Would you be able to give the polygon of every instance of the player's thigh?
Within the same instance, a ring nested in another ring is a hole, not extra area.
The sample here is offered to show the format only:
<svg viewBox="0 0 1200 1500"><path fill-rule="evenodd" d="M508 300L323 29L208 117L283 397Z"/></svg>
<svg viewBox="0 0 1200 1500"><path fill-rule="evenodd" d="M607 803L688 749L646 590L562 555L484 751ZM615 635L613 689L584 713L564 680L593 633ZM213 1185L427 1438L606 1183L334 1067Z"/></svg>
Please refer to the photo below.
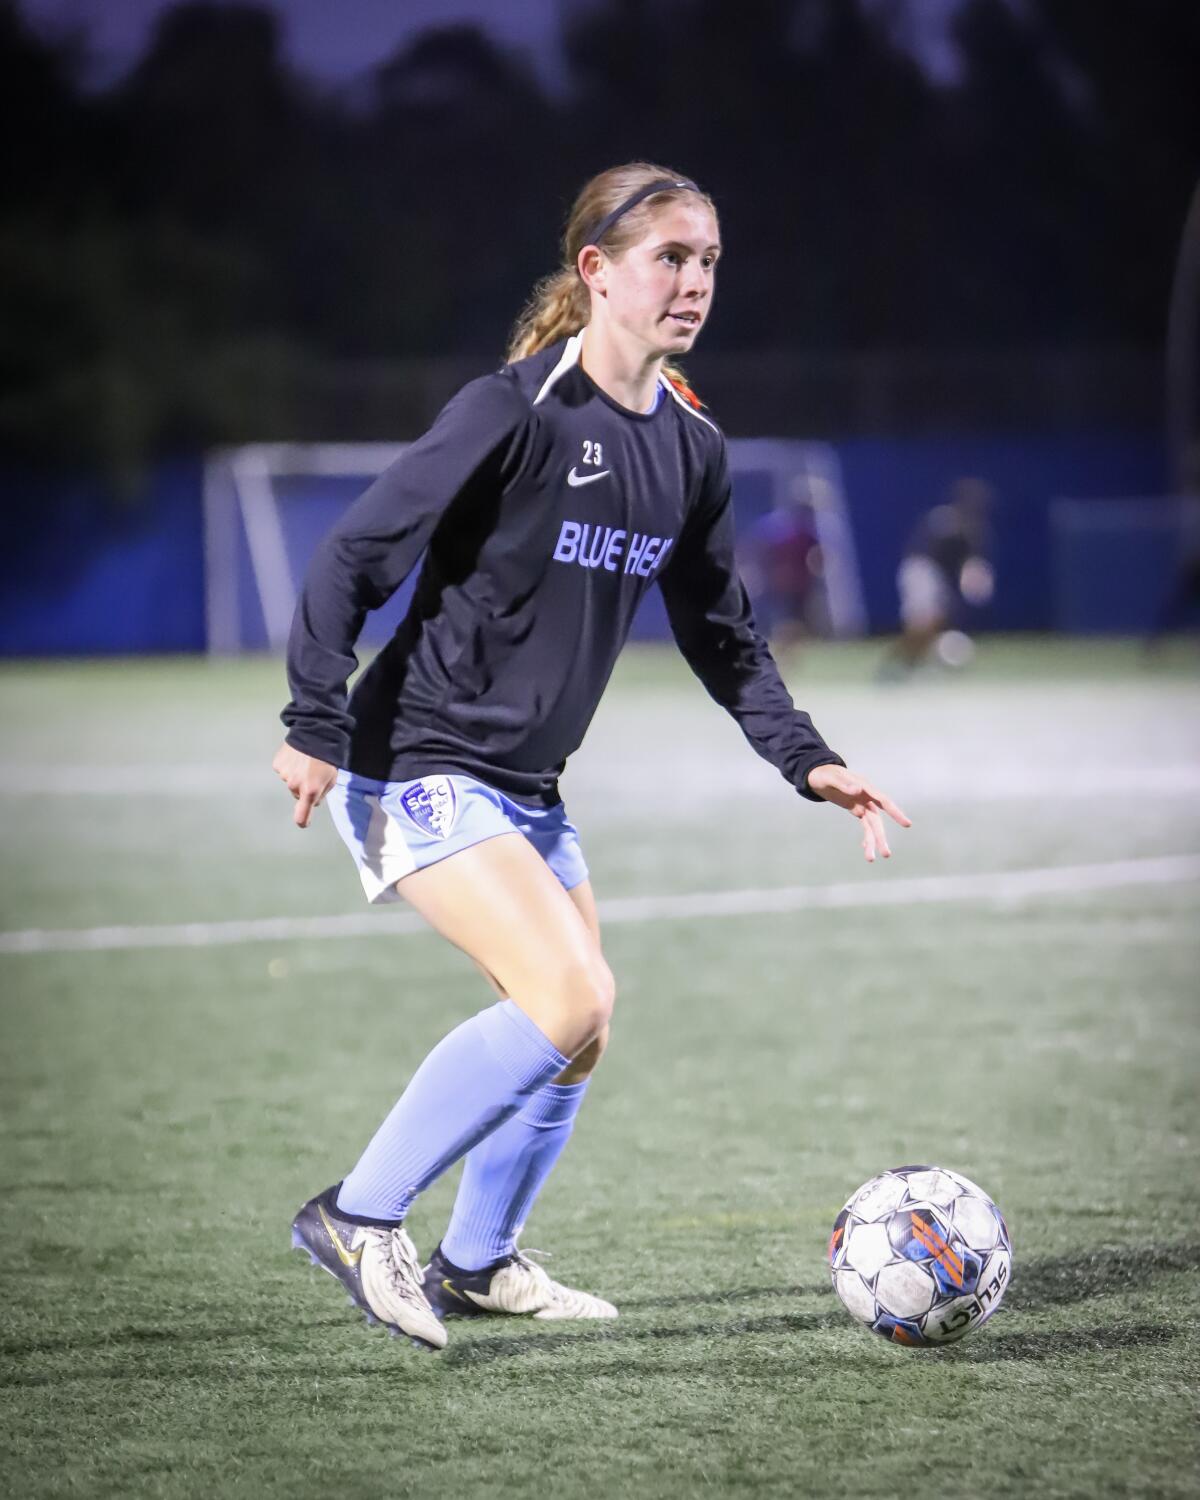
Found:
<svg viewBox="0 0 1200 1500"><path fill-rule="evenodd" d="M572 1055L606 1024L612 1001L612 980L594 934L577 905L525 838L516 833L487 839L401 879L396 890L443 936L467 953L529 1015L560 1049Z"/></svg>
<svg viewBox="0 0 1200 1500"><path fill-rule="evenodd" d="M599 946L600 943L600 927L596 902L590 880L586 880L566 891ZM506 993L494 975L480 963L476 961L481 974L490 987L503 998L507 998Z"/></svg>
<svg viewBox="0 0 1200 1500"><path fill-rule="evenodd" d="M570 1085L584 1082L594 1072L607 1048L610 1028L606 1026L576 1053L566 1068L552 1081L559 1085ZM573 887L567 892L588 929L599 943L600 931L596 902L590 881L585 881ZM506 993L493 974L481 965L477 965L485 980L501 998L507 998Z"/></svg>

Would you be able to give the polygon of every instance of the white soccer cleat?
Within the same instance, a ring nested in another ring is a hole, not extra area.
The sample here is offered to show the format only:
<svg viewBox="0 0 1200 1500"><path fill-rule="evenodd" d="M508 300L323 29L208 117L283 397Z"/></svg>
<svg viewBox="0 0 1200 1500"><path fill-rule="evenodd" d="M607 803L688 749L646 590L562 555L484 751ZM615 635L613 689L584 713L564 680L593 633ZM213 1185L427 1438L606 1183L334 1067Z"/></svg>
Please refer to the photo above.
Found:
<svg viewBox="0 0 1200 1500"><path fill-rule="evenodd" d="M404 1228L377 1229L358 1226L351 1248L361 1245L360 1273L363 1295L371 1310L380 1321L439 1348L446 1346L447 1336L423 1292L422 1270L414 1244Z"/></svg>
<svg viewBox="0 0 1200 1500"><path fill-rule="evenodd" d="M425 1348L442 1349L447 1343L446 1332L423 1291L421 1266L412 1240L402 1226L366 1225L344 1218L336 1207L336 1186L305 1204L293 1223L292 1245L305 1250L316 1263L336 1277L346 1288L355 1304L365 1312L369 1322L376 1321Z"/></svg>
<svg viewBox="0 0 1200 1500"><path fill-rule="evenodd" d="M528 1316L543 1320L611 1319L618 1316L618 1309L604 1298L554 1282L543 1267L518 1250L498 1266L468 1273L452 1265L444 1256L439 1245L425 1271L425 1292L438 1317L475 1316L487 1313Z"/></svg>

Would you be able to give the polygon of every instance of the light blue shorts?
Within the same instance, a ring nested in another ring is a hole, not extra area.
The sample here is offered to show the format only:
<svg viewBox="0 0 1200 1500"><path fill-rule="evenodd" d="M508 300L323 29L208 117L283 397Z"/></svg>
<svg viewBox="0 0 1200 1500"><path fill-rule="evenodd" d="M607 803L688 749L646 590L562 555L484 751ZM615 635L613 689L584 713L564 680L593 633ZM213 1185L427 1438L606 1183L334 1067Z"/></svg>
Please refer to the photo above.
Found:
<svg viewBox="0 0 1200 1500"><path fill-rule="evenodd" d="M381 903L398 899L397 880L471 846L497 836L517 832L525 836L567 890L586 880L588 873L575 827L567 820L562 803L547 809L525 806L478 780L461 774L432 775L405 782L387 782L359 776L343 769L325 799L338 831L355 859L368 902Z"/></svg>

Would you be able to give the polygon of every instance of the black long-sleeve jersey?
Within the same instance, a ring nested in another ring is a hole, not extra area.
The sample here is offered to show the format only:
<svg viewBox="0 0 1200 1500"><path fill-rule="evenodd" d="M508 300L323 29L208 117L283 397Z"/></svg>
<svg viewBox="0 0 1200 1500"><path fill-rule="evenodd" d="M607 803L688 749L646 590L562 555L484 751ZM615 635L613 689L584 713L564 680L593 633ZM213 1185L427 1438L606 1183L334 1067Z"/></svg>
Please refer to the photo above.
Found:
<svg viewBox="0 0 1200 1500"><path fill-rule="evenodd" d="M843 764L792 701L754 621L734 564L734 534L724 437L665 378L656 409L643 415L617 405L581 368L578 334L463 387L421 437L349 508L319 548L298 601L287 653L292 699L282 714L289 745L330 763L382 781L459 771L531 804L553 805L564 761L581 743L644 593L658 580L673 633L688 663L716 701L735 717L753 748L807 797L806 774L821 763ZM408 615L345 699L365 612L386 602L426 551Z"/></svg>

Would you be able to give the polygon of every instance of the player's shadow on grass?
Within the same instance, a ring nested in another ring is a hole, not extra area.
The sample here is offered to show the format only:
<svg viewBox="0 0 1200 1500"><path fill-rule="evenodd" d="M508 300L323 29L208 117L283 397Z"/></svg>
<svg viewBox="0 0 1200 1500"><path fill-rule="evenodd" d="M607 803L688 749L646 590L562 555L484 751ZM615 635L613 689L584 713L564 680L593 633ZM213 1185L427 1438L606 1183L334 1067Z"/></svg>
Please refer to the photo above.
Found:
<svg viewBox="0 0 1200 1500"><path fill-rule="evenodd" d="M533 1353L630 1343L649 1345L693 1340L698 1337L739 1338L757 1334L804 1334L844 1326L844 1315L832 1311L828 1314L778 1314L719 1323L708 1322L681 1326L648 1328L623 1325L618 1321L575 1332L529 1334L495 1337L469 1344L451 1344L441 1357L446 1363L457 1365L481 1365Z"/></svg>
<svg viewBox="0 0 1200 1500"><path fill-rule="evenodd" d="M828 1281L817 1286L793 1285L762 1286L705 1292L698 1291L673 1295L621 1298L621 1310L662 1309L678 1306L720 1306L776 1298L832 1294L832 1286Z"/></svg>
<svg viewBox="0 0 1200 1500"><path fill-rule="evenodd" d="M1159 1273L1194 1271L1200 1267L1200 1242L1182 1242L1171 1244L1103 1248L1088 1255L1073 1255L1025 1260L1018 1254L1014 1259L1012 1286L1005 1301L1011 1311L1032 1311L1075 1304L1102 1296L1144 1288L1149 1277Z"/></svg>
<svg viewBox="0 0 1200 1500"><path fill-rule="evenodd" d="M968 1363L1031 1362L1054 1360L1074 1355L1123 1350L1154 1345L1165 1345L1176 1337L1177 1330L1169 1326L1140 1324L1126 1325L1115 1324L1081 1329L1005 1333L988 1328L978 1340L950 1346L945 1352Z"/></svg>
<svg viewBox="0 0 1200 1500"><path fill-rule="evenodd" d="M710 1323L673 1328L622 1328L617 1324L586 1331L505 1336L469 1344L452 1344L440 1358L454 1366L481 1366L533 1353L553 1354L563 1351L597 1350L614 1345L632 1343L646 1346L699 1339L744 1339L752 1334L786 1334L790 1336L847 1327L843 1314L776 1315L721 1324ZM1178 1331L1166 1325L1128 1324L1039 1332L1002 1332L993 1328L977 1341L904 1353L908 1357L940 1359L950 1358L971 1363L1040 1362L1078 1355L1168 1344ZM620 1363L611 1368L628 1374L629 1365ZM746 1360L735 1358L736 1367L745 1373ZM604 1374L604 1368L589 1367L589 1374ZM775 1362L768 1362L767 1369L777 1369Z"/></svg>
<svg viewBox="0 0 1200 1500"><path fill-rule="evenodd" d="M0 1339L0 1358L17 1359L69 1351L80 1354L90 1351L140 1351L160 1346L171 1351L189 1345L201 1346L224 1342L242 1342L250 1338L270 1338L280 1332L278 1323L242 1324L203 1327L165 1326L138 1326L107 1328L94 1334L46 1335L30 1339L10 1338ZM348 1326L347 1317L337 1316L307 1322L292 1332L298 1335L320 1329L336 1329ZM10 1380L6 1371L0 1371L0 1388L29 1383L28 1378L14 1372Z"/></svg>

